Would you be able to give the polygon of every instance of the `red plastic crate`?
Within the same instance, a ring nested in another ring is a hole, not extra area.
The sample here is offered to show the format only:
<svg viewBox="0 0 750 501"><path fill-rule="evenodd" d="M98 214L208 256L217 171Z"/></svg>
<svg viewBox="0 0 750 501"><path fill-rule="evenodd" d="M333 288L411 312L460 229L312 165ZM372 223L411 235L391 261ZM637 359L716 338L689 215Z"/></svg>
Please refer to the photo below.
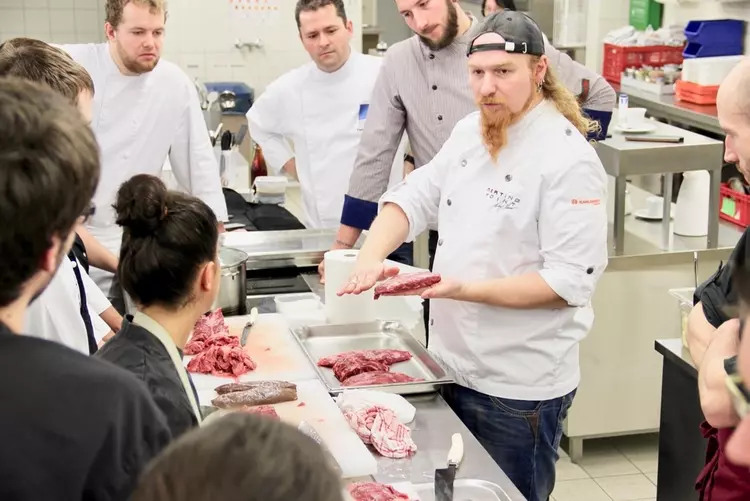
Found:
<svg viewBox="0 0 750 501"><path fill-rule="evenodd" d="M621 75L625 69L630 67L639 68L645 65L659 67L669 64L681 64L683 60L683 52L684 46L621 46L605 43L603 54L603 70L602 74L609 82L620 83Z"/></svg>
<svg viewBox="0 0 750 501"><path fill-rule="evenodd" d="M714 105L716 104L719 86L704 86L692 82L688 82L681 80L675 81L675 97L677 100L700 105Z"/></svg>
<svg viewBox="0 0 750 501"><path fill-rule="evenodd" d="M719 214L720 218L736 225L745 229L750 223L750 195L743 194L733 190L726 184L722 184L720 191L720 209Z"/></svg>

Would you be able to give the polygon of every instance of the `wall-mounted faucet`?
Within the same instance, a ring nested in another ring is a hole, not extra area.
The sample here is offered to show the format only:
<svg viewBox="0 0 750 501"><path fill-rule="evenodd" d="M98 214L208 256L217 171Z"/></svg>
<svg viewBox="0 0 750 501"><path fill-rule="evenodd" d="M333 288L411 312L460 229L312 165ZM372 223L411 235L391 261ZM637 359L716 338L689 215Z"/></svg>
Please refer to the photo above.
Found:
<svg viewBox="0 0 750 501"><path fill-rule="evenodd" d="M253 41L249 42L245 42L238 38L235 43L235 47L240 50L246 47L250 49L262 49L264 45L261 39L258 37Z"/></svg>

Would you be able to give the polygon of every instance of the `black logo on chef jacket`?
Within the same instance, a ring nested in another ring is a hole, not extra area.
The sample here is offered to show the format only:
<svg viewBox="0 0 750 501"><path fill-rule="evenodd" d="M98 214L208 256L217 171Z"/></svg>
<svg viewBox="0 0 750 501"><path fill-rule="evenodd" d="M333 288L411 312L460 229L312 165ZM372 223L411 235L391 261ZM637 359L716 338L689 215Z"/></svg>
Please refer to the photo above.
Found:
<svg viewBox="0 0 750 501"><path fill-rule="evenodd" d="M487 188L485 195L492 203L495 209L508 209L508 210L517 208L521 200L520 198L510 193L508 193L492 188Z"/></svg>

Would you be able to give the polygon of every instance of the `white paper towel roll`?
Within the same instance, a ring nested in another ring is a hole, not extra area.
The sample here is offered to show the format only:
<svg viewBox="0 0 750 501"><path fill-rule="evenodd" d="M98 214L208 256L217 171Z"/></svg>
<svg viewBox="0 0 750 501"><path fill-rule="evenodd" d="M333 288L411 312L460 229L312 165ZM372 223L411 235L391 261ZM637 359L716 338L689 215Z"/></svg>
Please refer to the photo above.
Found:
<svg viewBox="0 0 750 501"><path fill-rule="evenodd" d="M375 320L374 290L371 289L358 295L345 295L340 297L336 294L350 278L355 266L359 251L343 249L329 251L324 254L325 270L325 308L327 321L332 324L369 322Z"/></svg>

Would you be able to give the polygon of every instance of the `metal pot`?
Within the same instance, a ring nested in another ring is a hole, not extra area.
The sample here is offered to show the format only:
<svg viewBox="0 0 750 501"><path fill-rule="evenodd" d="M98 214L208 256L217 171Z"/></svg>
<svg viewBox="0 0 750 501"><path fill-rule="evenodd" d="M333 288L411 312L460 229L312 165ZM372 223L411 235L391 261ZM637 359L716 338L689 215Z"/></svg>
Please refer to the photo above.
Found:
<svg viewBox="0 0 750 501"><path fill-rule="evenodd" d="M247 313L246 301L247 291L246 262L249 256L244 252L235 248L222 247L219 252L221 272L219 291L212 309L221 308L225 316L234 315L243 315Z"/></svg>

